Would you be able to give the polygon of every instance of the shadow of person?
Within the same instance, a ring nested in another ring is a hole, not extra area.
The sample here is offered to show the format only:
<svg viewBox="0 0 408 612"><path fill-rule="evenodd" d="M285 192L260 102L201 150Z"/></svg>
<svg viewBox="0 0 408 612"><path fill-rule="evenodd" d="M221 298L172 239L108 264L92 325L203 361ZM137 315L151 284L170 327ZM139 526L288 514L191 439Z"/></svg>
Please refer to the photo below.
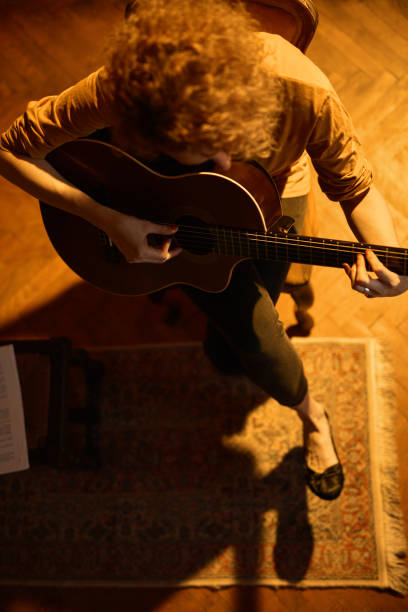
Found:
<svg viewBox="0 0 408 612"><path fill-rule="evenodd" d="M300 447L295 447L288 452L282 461L266 480L265 485L270 477L283 480L286 484L282 495L277 497L275 501L278 514L278 523L276 531L276 542L274 550L274 560L276 572L280 578L296 583L304 578L311 561L314 544L312 529L308 517L308 511L304 478L303 461L304 450Z"/></svg>
<svg viewBox="0 0 408 612"><path fill-rule="evenodd" d="M208 363L199 346L147 350L133 366L129 366L127 353L110 355L111 361L105 364L111 378L106 383L104 394L108 399L103 410L105 420L103 449L105 464L104 473L111 482L122 480L130 505L126 517L120 504L113 502L112 510L119 521L125 521L129 542L136 541L131 564L136 573L145 573L148 558L150 579L186 582L205 568L207 575L215 575L221 562L224 577L241 577L255 583L259 575L261 557L269 575L275 571L278 577L291 582L299 581L307 571L313 549L313 538L308 518L301 448L297 447L288 450L267 476L259 477L255 457L251 451L225 444L225 440L242 431L250 413L266 400L265 394L245 379L219 376ZM272 447L275 442L272 436L263 442ZM121 552L118 567L124 564Z"/></svg>
<svg viewBox="0 0 408 612"><path fill-rule="evenodd" d="M254 580L268 576L262 576L262 569L268 569L269 577L275 572L277 578L293 583L298 582L304 578L312 558L314 543L312 530L309 520L302 463L303 451L302 447L295 447L288 451L277 466L265 478L259 479L252 473L252 496L249 502L252 512L256 506L255 523L250 530L242 529L243 537L236 543L237 577L250 577ZM240 509L240 520L248 527L251 523ZM244 533L252 535L248 541ZM275 510L271 519L271 510Z"/></svg>
<svg viewBox="0 0 408 612"><path fill-rule="evenodd" d="M200 584L200 576L206 575L205 583L215 585L245 583L255 585L267 575L295 583L304 576L312 557L313 537L308 520L305 486L303 478L301 448L288 449L269 473L259 477L254 454L248 450L225 445L225 438L243 430L249 414L265 400L265 395L244 379L221 377L214 372L198 345L168 347L158 347L137 351L106 351L103 356L106 374L102 396L101 447L104 463L100 471L58 470L44 466L25 472L8 475L0 481L0 493L5 501L5 533L14 534L3 546L12 546L14 563L0 561L0 573L9 579L46 580L56 583L69 580L78 585L123 583L146 586ZM152 608L170 594L163 592L152 596ZM257 609L247 601L240 602L241 610ZM272 449L277 441L271 436L266 442ZM103 352L94 351L100 359Z"/></svg>
<svg viewBox="0 0 408 612"><path fill-rule="evenodd" d="M313 534L309 520L302 464L303 458L303 448L296 446L286 453L277 466L264 478L254 478L256 498L262 500L257 513L257 527L248 543L244 537L236 543L235 553L236 557L236 582L247 582L250 575L250 585L262 584L264 580L276 574L276 578L295 584L304 578L311 561L314 545ZM258 601L258 591L251 588L241 588L236 601L236 612L256 611L262 607ZM270 525L268 518L271 510L275 510L276 524Z"/></svg>

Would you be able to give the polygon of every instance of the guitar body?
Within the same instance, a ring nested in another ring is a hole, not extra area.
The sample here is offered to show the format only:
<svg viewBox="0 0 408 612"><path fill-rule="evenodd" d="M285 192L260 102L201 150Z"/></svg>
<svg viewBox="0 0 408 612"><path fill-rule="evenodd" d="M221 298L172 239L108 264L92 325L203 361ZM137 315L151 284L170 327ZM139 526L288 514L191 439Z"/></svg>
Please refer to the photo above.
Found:
<svg viewBox="0 0 408 612"><path fill-rule="evenodd" d="M99 202L121 212L154 222L179 225L185 221L198 227L199 231L207 226L221 226L258 231L265 234L281 215L280 199L273 183L260 168L247 163L233 163L230 171L223 174L208 172L189 173L178 176L166 176L153 171L116 147L94 140L84 139L67 143L50 153L46 160L65 178ZM210 239L208 249L197 249L191 241L179 244L185 249L180 255L163 264L128 264L107 241L102 232L81 218L40 202L44 224L54 248L71 269L82 278L100 288L114 293L131 295L146 294L176 284L188 284L210 292L221 292L228 284L233 268L244 256L216 254Z"/></svg>

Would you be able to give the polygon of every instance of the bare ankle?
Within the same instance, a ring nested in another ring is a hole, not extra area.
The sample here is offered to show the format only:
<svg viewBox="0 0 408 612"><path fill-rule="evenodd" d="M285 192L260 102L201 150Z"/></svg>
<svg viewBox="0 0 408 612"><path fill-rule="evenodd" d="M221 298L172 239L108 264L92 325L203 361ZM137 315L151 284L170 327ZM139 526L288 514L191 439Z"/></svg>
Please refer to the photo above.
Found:
<svg viewBox="0 0 408 612"><path fill-rule="evenodd" d="M325 411L323 405L319 402L311 397L308 392L302 402L293 408L297 413L300 419L305 423L312 423L317 421L321 419L325 416Z"/></svg>

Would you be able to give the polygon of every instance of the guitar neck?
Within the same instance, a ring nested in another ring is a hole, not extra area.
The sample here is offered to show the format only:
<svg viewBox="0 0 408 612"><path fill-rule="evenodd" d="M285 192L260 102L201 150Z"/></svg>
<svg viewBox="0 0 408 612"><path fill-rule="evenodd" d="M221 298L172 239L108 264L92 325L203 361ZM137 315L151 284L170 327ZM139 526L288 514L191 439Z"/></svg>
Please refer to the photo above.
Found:
<svg viewBox="0 0 408 612"><path fill-rule="evenodd" d="M280 261L302 263L320 266L341 268L345 262L351 265L355 262L357 254L364 254L367 249L373 250L384 265L389 269L404 276L408 273L408 249L367 244L355 242L321 238L291 234L273 234L268 236L256 235L258 236L249 235L247 243L250 256L259 259L275 260Z"/></svg>
<svg viewBox="0 0 408 612"><path fill-rule="evenodd" d="M389 269L399 274L408 275L408 249L323 238L319 238L288 233L264 234L260 232L245 231L223 227L199 228L194 229L194 242L211 241L211 250L219 254L258 259L302 263L321 266L341 268L343 263L354 264L357 254L364 254L367 249L373 250L384 265ZM181 232L185 235L186 228L180 228Z"/></svg>

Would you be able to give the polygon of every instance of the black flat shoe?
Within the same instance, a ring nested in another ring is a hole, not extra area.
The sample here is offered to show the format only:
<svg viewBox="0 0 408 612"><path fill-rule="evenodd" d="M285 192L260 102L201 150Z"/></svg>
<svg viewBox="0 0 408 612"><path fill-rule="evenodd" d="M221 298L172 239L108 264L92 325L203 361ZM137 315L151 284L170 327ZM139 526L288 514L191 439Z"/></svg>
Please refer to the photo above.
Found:
<svg viewBox="0 0 408 612"><path fill-rule="evenodd" d="M311 491L320 498L326 500L334 500L339 496L343 488L344 480L344 476L341 464L340 462L328 468L321 474L315 472L305 464L306 481Z"/></svg>
<svg viewBox="0 0 408 612"><path fill-rule="evenodd" d="M321 499L328 500L333 500L340 496L344 483L344 476L342 466L339 459L335 465L329 467L322 473L317 473L306 465L306 458L304 458L305 477L307 484L312 492ZM330 422L327 413L324 413L329 423L331 438L334 449L338 459L337 452L334 441Z"/></svg>

